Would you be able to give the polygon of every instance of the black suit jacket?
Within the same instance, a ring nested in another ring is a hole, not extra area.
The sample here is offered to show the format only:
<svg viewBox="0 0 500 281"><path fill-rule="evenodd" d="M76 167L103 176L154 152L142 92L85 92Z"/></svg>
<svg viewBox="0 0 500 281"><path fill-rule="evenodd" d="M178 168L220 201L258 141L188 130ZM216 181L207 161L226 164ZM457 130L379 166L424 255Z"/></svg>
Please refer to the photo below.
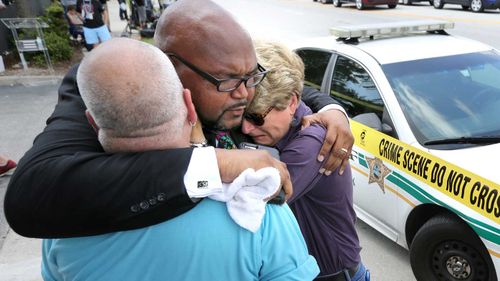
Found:
<svg viewBox="0 0 500 281"><path fill-rule="evenodd" d="M77 65L68 72L59 89L59 100L42 133L36 137L32 147L20 161L7 189L4 206L6 218L13 230L24 236L42 238L68 237L99 234L142 227L158 223L183 213L195 206L186 193L183 180L193 149L177 149L139 153L125 153L109 154L104 152L84 114L86 108L79 94L76 83L76 75Z"/></svg>
<svg viewBox="0 0 500 281"><path fill-rule="evenodd" d="M186 193L183 180L193 149L176 149L138 153L121 153L111 154L104 152L84 114L86 108L78 91L76 80L77 65L66 74L59 89L59 99L54 111L47 121L47 125L43 132L37 136L32 147L20 161L7 189L4 206L6 217L12 229L23 236L41 238L57 238L94 235L149 226L172 218L189 210L195 206ZM328 96L311 90L303 99L308 100L308 96L312 95L316 110L332 102Z"/></svg>
<svg viewBox="0 0 500 281"><path fill-rule="evenodd" d="M340 103L327 94L324 93L312 87L303 85L304 86L301 99L302 99L307 106L310 107L313 112L317 112L327 105L332 104L339 104L340 106Z"/></svg>

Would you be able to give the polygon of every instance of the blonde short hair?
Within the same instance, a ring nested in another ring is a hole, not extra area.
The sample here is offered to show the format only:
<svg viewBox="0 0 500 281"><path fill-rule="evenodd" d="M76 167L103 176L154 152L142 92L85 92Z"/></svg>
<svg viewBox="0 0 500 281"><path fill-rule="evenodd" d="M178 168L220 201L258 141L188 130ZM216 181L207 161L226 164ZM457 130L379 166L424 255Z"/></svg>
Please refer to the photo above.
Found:
<svg viewBox="0 0 500 281"><path fill-rule="evenodd" d="M281 43L265 41L255 41L255 47L258 60L261 65L269 71L264 79L256 88L255 96L248 108L248 112L261 113L272 106L279 110L284 110L288 105L293 95L297 96L299 101L302 93L304 77L304 64L300 57L290 49Z"/></svg>

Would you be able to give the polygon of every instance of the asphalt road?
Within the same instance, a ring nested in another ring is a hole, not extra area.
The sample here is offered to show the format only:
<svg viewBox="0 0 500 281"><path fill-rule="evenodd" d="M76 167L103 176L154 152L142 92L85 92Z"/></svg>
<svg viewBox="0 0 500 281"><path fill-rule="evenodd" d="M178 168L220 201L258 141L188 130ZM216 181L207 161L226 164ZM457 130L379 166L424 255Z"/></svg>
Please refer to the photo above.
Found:
<svg viewBox="0 0 500 281"><path fill-rule="evenodd" d="M26 151L30 148L35 137L44 127L45 121L52 111L57 99L57 89L58 85L51 81L46 81L41 84L31 83L31 86L0 86L0 153L6 155L12 159L19 160ZM3 198L10 176L4 176L0 178L0 213L0 250L2 247L3 241L8 230L3 211Z"/></svg>
<svg viewBox="0 0 500 281"><path fill-rule="evenodd" d="M483 13L475 13L468 11L463 11L460 5L446 4L443 9L435 9L425 2L421 2L410 6L400 4L394 9L389 9L385 5L358 11L353 4L345 4L338 9L331 4L323 4L309 0L214 0L232 13L240 23L246 27L254 38L267 38L289 42L309 37L328 36L330 26L340 25L364 24L427 19L453 21L456 27L449 33L456 35L467 37L489 44L500 50L500 10L487 10Z"/></svg>

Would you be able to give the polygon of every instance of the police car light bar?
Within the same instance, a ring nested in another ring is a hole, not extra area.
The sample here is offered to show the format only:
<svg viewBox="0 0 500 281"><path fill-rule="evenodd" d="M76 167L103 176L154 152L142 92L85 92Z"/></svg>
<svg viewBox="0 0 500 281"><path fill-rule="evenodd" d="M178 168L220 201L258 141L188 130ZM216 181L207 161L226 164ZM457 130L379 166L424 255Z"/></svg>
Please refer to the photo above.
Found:
<svg viewBox="0 0 500 281"><path fill-rule="evenodd" d="M347 39L377 36L397 35L401 35L418 32L431 31L440 31L446 29L452 29L454 26L454 22L442 21L422 20L424 21L412 21L396 22L380 24L359 25L331 27L330 30L330 34L342 39Z"/></svg>

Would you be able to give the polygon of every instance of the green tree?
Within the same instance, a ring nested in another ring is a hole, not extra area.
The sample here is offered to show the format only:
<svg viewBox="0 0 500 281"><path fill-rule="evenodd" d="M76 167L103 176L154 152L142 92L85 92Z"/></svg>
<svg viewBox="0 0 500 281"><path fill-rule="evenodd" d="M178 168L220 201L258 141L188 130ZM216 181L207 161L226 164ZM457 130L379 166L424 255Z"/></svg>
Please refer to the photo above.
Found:
<svg viewBox="0 0 500 281"><path fill-rule="evenodd" d="M68 31L68 24L64 16L64 10L61 4L54 0L45 10L44 16L38 17L50 26L45 29L45 42L49 52L52 62L61 62L70 60L73 55L74 49L71 44ZM45 61L43 53L34 53L31 58L34 64L39 65L43 65Z"/></svg>

